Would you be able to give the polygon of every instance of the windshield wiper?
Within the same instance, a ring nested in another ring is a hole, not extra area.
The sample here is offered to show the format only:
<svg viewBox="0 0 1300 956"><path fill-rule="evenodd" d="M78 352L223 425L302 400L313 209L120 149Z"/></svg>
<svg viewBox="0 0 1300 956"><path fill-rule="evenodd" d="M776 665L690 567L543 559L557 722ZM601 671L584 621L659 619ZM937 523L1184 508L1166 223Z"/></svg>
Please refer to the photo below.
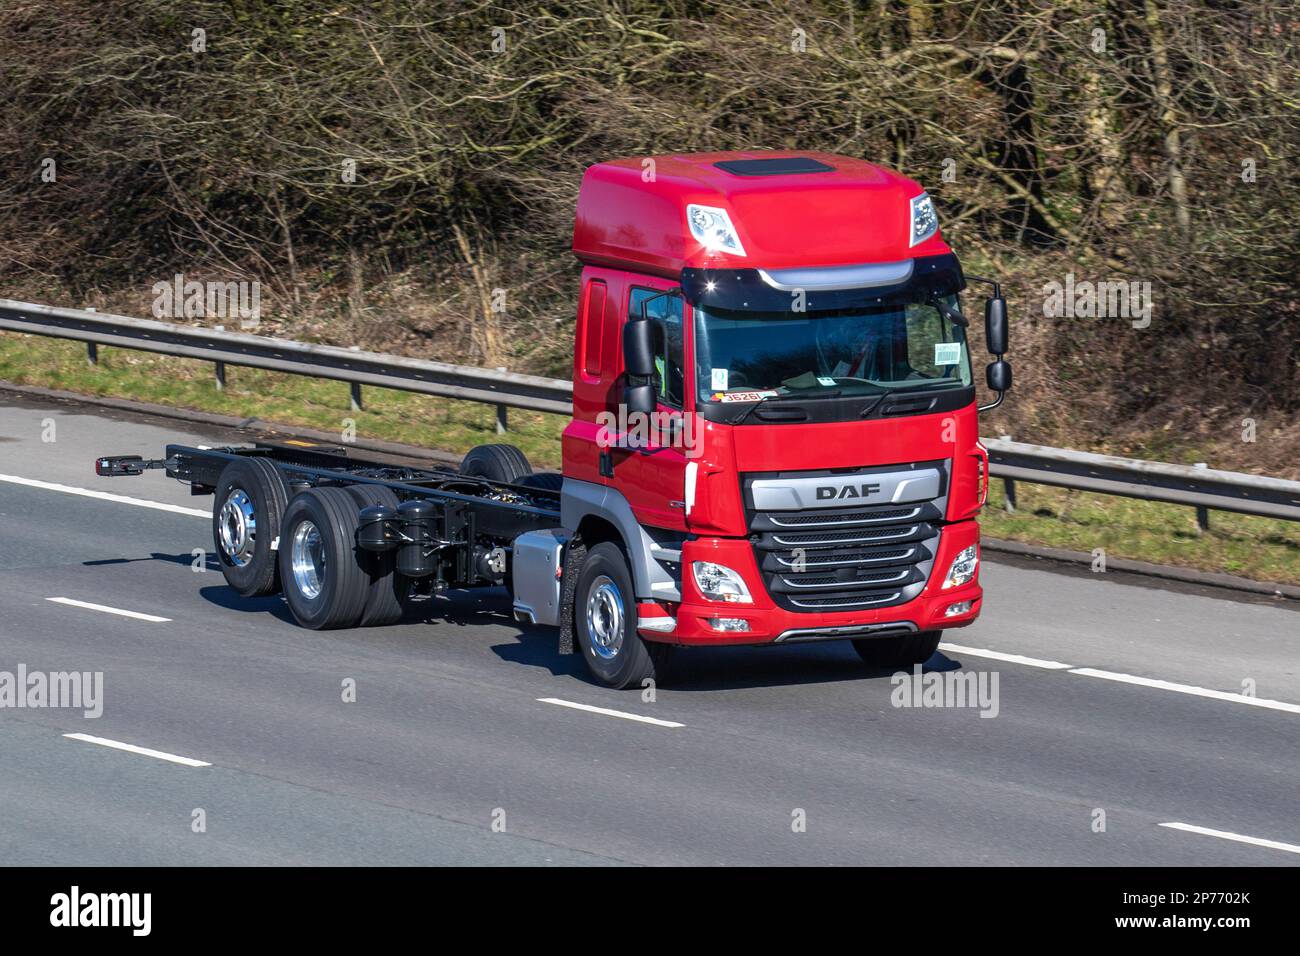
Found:
<svg viewBox="0 0 1300 956"><path fill-rule="evenodd" d="M842 395L843 391L839 389L820 390L815 394L806 395L793 392L761 399L752 404L742 412L740 416L728 423L734 426L742 424L756 409L765 404L779 404L795 400L806 400L838 397Z"/></svg>

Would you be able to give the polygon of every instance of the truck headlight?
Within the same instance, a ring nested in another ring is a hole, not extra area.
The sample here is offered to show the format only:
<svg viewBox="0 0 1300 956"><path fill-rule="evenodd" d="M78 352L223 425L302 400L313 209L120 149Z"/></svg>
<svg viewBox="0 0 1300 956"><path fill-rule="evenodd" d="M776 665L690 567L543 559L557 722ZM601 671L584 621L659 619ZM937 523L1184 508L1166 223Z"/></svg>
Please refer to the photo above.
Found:
<svg viewBox="0 0 1300 956"><path fill-rule="evenodd" d="M693 237L711 251L719 251L738 256L746 256L746 252L730 219L728 214L724 209L693 204L688 204L686 208L686 216L689 228Z"/></svg>
<svg viewBox="0 0 1300 956"><path fill-rule="evenodd" d="M938 228L937 216L932 199L927 193L923 193L911 200L911 230L909 246L914 246L935 234Z"/></svg>
<svg viewBox="0 0 1300 956"><path fill-rule="evenodd" d="M978 551L976 545L971 545L960 552L952 562L946 578L942 586L944 589L961 586L970 582L975 576L978 564Z"/></svg>
<svg viewBox="0 0 1300 956"><path fill-rule="evenodd" d="M752 603L752 598L740 574L728 567L707 561L693 561L692 571L697 587L704 596L710 600L737 603Z"/></svg>

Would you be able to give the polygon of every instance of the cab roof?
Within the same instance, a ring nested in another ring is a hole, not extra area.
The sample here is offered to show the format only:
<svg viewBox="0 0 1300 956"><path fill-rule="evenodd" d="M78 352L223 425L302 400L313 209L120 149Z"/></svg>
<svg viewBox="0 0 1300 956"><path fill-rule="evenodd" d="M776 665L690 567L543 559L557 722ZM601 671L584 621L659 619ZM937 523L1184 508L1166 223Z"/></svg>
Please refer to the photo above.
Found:
<svg viewBox="0 0 1300 956"><path fill-rule="evenodd" d="M825 153L802 151L735 151L626 158L593 165L585 173L578 200L573 243L574 253L584 264L628 268L676 278L683 268L776 269L895 262L950 252L938 233L910 248L911 199L924 191L914 180L863 160ZM685 215L688 203L726 210L746 255L706 248L692 235Z"/></svg>

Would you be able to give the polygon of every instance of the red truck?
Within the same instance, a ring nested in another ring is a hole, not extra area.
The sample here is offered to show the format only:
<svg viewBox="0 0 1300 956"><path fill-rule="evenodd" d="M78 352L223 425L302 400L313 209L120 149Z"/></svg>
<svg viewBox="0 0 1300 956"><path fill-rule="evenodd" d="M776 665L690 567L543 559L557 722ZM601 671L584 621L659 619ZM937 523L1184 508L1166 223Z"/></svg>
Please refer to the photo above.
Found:
<svg viewBox="0 0 1300 956"><path fill-rule="evenodd" d="M169 444L164 460L112 455L96 461L99 475L123 475L156 467L212 495L215 550L228 583L245 596L282 592L297 622L314 629L394 624L422 597L449 587L505 586L518 621L558 627L560 651L581 652L594 679L610 687L640 686L663 677L670 653L681 647L849 640L867 664L889 667L923 661L936 650L941 630L972 624L980 610L978 513L987 496L988 457L978 438L976 393L959 297L969 277L992 286L985 308L988 386L999 402L1010 387L1006 306L996 282L966 275L941 236L931 198L913 180L858 159L808 152L730 152L616 160L588 168L579 195L572 249L583 265L575 336L572 419L562 434L563 475L536 474L513 445L485 445L470 451L459 469L410 468L357 459L342 449L295 444L201 449Z"/></svg>

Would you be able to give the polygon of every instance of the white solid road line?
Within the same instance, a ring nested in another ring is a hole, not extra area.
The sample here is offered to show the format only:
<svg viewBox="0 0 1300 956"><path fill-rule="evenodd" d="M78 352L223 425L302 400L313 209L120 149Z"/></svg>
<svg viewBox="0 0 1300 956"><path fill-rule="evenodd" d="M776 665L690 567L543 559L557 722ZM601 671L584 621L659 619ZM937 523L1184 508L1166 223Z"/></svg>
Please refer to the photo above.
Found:
<svg viewBox="0 0 1300 956"><path fill-rule="evenodd" d="M156 623L171 622L169 618L133 611L62 597L49 597L45 599L54 603L112 614L124 617Z"/></svg>
<svg viewBox="0 0 1300 956"><path fill-rule="evenodd" d="M1047 669L1060 670L1072 668L1071 664L1035 658L954 644L945 643L939 645L940 649L968 655Z"/></svg>
<svg viewBox="0 0 1300 956"><path fill-rule="evenodd" d="M668 728L683 728L685 724L599 707L553 698L537 698L539 702L551 704L592 713L645 723Z"/></svg>
<svg viewBox="0 0 1300 956"><path fill-rule="evenodd" d="M1242 694L1086 667L1077 667L1071 664L1055 661L1032 658L990 650L945 643L940 643L939 649L956 653L1053 670L1063 670L1068 673L1173 692L1242 704L1290 713L1300 714L1300 704L1247 696Z"/></svg>
<svg viewBox="0 0 1300 956"><path fill-rule="evenodd" d="M1300 846L1293 844L1259 838L1177 822L1166 822L1157 824L1162 827L1219 838L1236 842L1300 854Z"/></svg>
<svg viewBox="0 0 1300 956"><path fill-rule="evenodd" d="M1220 700L1292 713L1300 714L1300 704L1296 704L1268 699L1251 697L1242 694L1210 689L1189 685L1090 668L1074 668L1069 673L1142 686L1174 692Z"/></svg>
<svg viewBox="0 0 1300 956"><path fill-rule="evenodd" d="M174 513L206 518L211 518L211 511L152 501L72 486L4 474L0 474L0 481L46 490L87 497Z"/></svg>
<svg viewBox="0 0 1300 956"><path fill-rule="evenodd" d="M210 767L210 763L160 751L99 737L78 733L63 734L65 738L87 742L110 748L152 757L190 767Z"/></svg>

